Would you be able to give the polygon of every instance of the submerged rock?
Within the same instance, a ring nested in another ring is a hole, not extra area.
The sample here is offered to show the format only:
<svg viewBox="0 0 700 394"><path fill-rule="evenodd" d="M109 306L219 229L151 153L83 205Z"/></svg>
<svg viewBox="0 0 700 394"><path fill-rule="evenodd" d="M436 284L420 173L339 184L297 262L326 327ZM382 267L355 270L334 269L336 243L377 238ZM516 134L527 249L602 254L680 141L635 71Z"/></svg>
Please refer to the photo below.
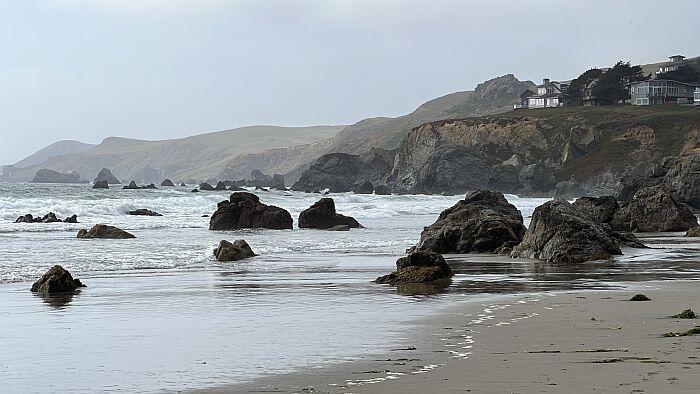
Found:
<svg viewBox="0 0 700 394"><path fill-rule="evenodd" d="M97 224L89 230L81 229L78 233L77 238L84 238L88 239L91 238L114 239L125 239L136 238L134 235L116 227L106 225L102 224Z"/></svg>
<svg viewBox="0 0 700 394"><path fill-rule="evenodd" d="M229 261L236 261L256 256L255 254L245 240L239 239L232 243L225 240L220 241L218 247L214 249L213 253L218 261L226 262Z"/></svg>
<svg viewBox="0 0 700 394"><path fill-rule="evenodd" d="M637 294L631 298L630 301L650 301L652 300L643 294Z"/></svg>
<svg viewBox="0 0 700 394"><path fill-rule="evenodd" d="M485 190L480 190L468 193L464 200L460 201L452 207L443 211L435 223L425 228L421 234L420 242L413 249L418 250L428 250L438 253L502 253L506 250L501 247L513 247L521 242L526 231L521 214L517 208L506 200L502 193Z"/></svg>
<svg viewBox="0 0 700 394"><path fill-rule="evenodd" d="M102 181L107 182L107 184L120 184L121 182L114 176L110 170L106 168L102 168L94 180L95 183Z"/></svg>
<svg viewBox="0 0 700 394"><path fill-rule="evenodd" d="M341 225L346 225L352 228L356 228L363 227L354 218L336 213L334 202L333 198L322 198L310 207L300 213L299 220L299 228L329 229Z"/></svg>
<svg viewBox="0 0 700 394"><path fill-rule="evenodd" d="M60 265L56 265L51 268L37 281L31 286L31 291L46 294L72 292L81 287L85 287L79 279L74 279L71 274Z"/></svg>
<svg viewBox="0 0 700 394"><path fill-rule="evenodd" d="M397 269L393 273L377 278L374 283L383 284L424 283L445 280L449 280L454 274L442 256L439 254L428 251L421 251L412 253L405 257L399 258L396 263Z"/></svg>
<svg viewBox="0 0 700 394"><path fill-rule="evenodd" d="M110 188L108 183L106 180L102 180L100 181L95 181L95 182L92 187L94 189L108 189Z"/></svg>
<svg viewBox="0 0 700 394"><path fill-rule="evenodd" d="M685 231L699 224L697 219L689 206L677 200L671 193L661 186L655 186L640 189L628 204L619 209L615 214L611 224L613 230L640 232L650 232Z"/></svg>
<svg viewBox="0 0 700 394"><path fill-rule="evenodd" d="M137 210L126 212L130 215L139 216L163 216L163 215L151 210L145 209L137 209Z"/></svg>
<svg viewBox="0 0 700 394"><path fill-rule="evenodd" d="M551 263L572 264L593 260L609 259L614 255L622 254L617 241L601 224L595 222L585 214L580 212L564 199L556 198L536 208L533 213L531 223L521 243L513 249L511 257L536 258L546 260Z"/></svg>
<svg viewBox="0 0 700 394"><path fill-rule="evenodd" d="M170 179L166 179L162 181L161 186L164 187L174 187L175 185Z"/></svg>
<svg viewBox="0 0 700 394"><path fill-rule="evenodd" d="M259 200L259 197L254 194L245 192L236 192L231 195L229 200L223 201L217 204L218 209L213 213L210 219L210 230L232 230L248 228L288 229L292 229L293 220L289 212L279 207L262 204Z"/></svg>

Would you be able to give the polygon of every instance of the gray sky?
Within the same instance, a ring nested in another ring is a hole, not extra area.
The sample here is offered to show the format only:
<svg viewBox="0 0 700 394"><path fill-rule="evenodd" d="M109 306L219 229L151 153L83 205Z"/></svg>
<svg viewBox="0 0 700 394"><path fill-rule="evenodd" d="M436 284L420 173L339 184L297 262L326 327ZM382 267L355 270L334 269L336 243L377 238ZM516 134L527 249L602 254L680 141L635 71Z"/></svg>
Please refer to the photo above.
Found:
<svg viewBox="0 0 700 394"><path fill-rule="evenodd" d="M300 125L353 123L368 116L393 116L407 113L424 101L453 91L473 89L478 82L510 72L520 79L568 79L593 66L607 66L621 59L640 64L664 60L669 54L700 55L697 27L700 4L697 0L681 1L457 1L369 0L365 1L219 0L52 0L0 0L0 163L11 163L56 140L70 139L96 143L109 135L158 140L253 124Z"/></svg>

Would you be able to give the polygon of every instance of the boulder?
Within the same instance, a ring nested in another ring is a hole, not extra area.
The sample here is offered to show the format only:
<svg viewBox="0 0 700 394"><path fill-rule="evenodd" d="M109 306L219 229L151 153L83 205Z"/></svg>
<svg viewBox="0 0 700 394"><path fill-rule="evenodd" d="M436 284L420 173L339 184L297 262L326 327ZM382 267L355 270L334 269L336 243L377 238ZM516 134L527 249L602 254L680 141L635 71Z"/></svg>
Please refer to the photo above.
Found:
<svg viewBox="0 0 700 394"><path fill-rule="evenodd" d="M465 198L450 208L443 211L435 223L425 228L421 234L420 242L413 249L418 250L427 250L437 253L497 253L503 246L512 247L520 243L526 231L521 214L517 208L506 200L502 193L485 190L479 190L468 193Z"/></svg>
<svg viewBox="0 0 700 394"><path fill-rule="evenodd" d="M354 186L352 190L354 194L372 194L374 190L374 185L369 181L365 181L361 183Z"/></svg>
<svg viewBox="0 0 700 394"><path fill-rule="evenodd" d="M225 183L221 181L220 180L214 188L214 190L219 191L227 190L227 187Z"/></svg>
<svg viewBox="0 0 700 394"><path fill-rule="evenodd" d="M363 227L354 218L336 213L334 202L333 198L322 198L310 207L300 213L299 218L299 227L302 228L327 229L340 225L346 225L354 228Z"/></svg>
<svg viewBox="0 0 700 394"><path fill-rule="evenodd" d="M449 280L454 274L442 256L439 254L428 251L420 251L412 253L405 257L399 258L396 263L397 269L393 273L377 278L374 283L385 284L423 283Z"/></svg>
<svg viewBox="0 0 700 394"><path fill-rule="evenodd" d="M213 253L218 261L226 262L231 261L236 261L256 256L248 244L244 240L240 239L231 243L225 240L220 241L218 247L214 249Z"/></svg>
<svg viewBox="0 0 700 394"><path fill-rule="evenodd" d="M254 194L245 192L236 192L231 195L229 200L223 201L217 204L217 209L212 215L210 219L210 230L234 230L248 228L292 229L293 221L291 215L284 209L274 206L270 206L263 204L259 201L259 197Z"/></svg>
<svg viewBox="0 0 700 394"><path fill-rule="evenodd" d="M580 197L571 205L580 212L586 214L589 218L598 223L610 223L620 207L614 196L604 196L600 197Z"/></svg>
<svg viewBox="0 0 700 394"><path fill-rule="evenodd" d="M161 184L162 187L174 187L175 185L170 179L166 179L162 181Z"/></svg>
<svg viewBox="0 0 700 394"><path fill-rule="evenodd" d="M696 226L688 230L685 235L687 237L700 237L700 226Z"/></svg>
<svg viewBox="0 0 700 394"><path fill-rule="evenodd" d="M199 184L199 189L205 191L211 191L215 190L213 186L206 182Z"/></svg>
<svg viewBox="0 0 700 394"><path fill-rule="evenodd" d="M619 231L648 232L684 231L698 225L697 219L689 206L679 201L666 189L660 186L645 187L636 192L631 201L616 212L611 223L611 229Z"/></svg>
<svg viewBox="0 0 700 394"><path fill-rule="evenodd" d="M137 216L163 216L163 215L151 210L145 209L139 209L135 210L126 212L130 215Z"/></svg>
<svg viewBox="0 0 700 394"><path fill-rule="evenodd" d="M95 181L95 182L92 187L94 189L109 189L109 185L107 181L105 180L101 180L99 181Z"/></svg>
<svg viewBox="0 0 700 394"><path fill-rule="evenodd" d="M95 183L102 181L103 181L107 182L107 184L120 184L121 182L114 176L110 170L106 168L102 168L94 180Z"/></svg>
<svg viewBox="0 0 700 394"><path fill-rule="evenodd" d="M593 260L609 259L614 255L622 254L617 241L604 226L590 219L587 214L578 211L568 202L562 198L556 198L536 208L533 213L531 223L521 243L514 248L511 257L537 258L546 260L551 263L564 264L573 264Z"/></svg>
<svg viewBox="0 0 700 394"><path fill-rule="evenodd" d="M102 224L97 224L89 230L81 229L78 233L77 238L92 238L115 239L125 239L136 238L135 236L119 228Z"/></svg>
<svg viewBox="0 0 700 394"><path fill-rule="evenodd" d="M71 215L73 216L68 217L65 219L64 220L65 223L78 223L77 216L76 214Z"/></svg>
<svg viewBox="0 0 700 394"><path fill-rule="evenodd" d="M61 293L72 292L81 287L85 287L79 279L74 279L71 274L60 265L56 265L51 268L37 281L31 286L31 291L46 294Z"/></svg>
<svg viewBox="0 0 700 394"><path fill-rule="evenodd" d="M76 172L62 173L53 170L45 169L41 169L36 172L35 176L32 181L34 183L82 183L86 182L81 179L80 174Z"/></svg>
<svg viewBox="0 0 700 394"><path fill-rule="evenodd" d="M123 189L128 189L132 190L139 189L141 188L132 180L127 186L123 186Z"/></svg>
<svg viewBox="0 0 700 394"><path fill-rule="evenodd" d="M278 190L286 190L285 181L285 179L283 175L279 174L273 174L271 182L271 188Z"/></svg>

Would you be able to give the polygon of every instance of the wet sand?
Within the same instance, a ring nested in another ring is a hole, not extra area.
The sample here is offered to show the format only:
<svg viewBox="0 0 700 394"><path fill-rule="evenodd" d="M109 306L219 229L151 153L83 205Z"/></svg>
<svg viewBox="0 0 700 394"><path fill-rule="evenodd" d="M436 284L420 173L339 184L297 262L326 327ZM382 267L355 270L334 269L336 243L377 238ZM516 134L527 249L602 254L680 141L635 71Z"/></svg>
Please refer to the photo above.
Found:
<svg viewBox="0 0 700 394"><path fill-rule="evenodd" d="M270 376L246 383L201 392L397 393L458 392L495 393L571 392L656 393L700 393L700 335L680 337L663 337L666 332L682 332L700 325L700 319L678 319L669 317L688 308L700 313L700 281L649 281L624 290L533 293L501 296L487 303L467 301L421 321L409 328L403 344L387 353L368 355L357 361L283 375ZM627 301L636 293L643 293L653 300L645 302ZM359 331L347 335L363 335Z"/></svg>

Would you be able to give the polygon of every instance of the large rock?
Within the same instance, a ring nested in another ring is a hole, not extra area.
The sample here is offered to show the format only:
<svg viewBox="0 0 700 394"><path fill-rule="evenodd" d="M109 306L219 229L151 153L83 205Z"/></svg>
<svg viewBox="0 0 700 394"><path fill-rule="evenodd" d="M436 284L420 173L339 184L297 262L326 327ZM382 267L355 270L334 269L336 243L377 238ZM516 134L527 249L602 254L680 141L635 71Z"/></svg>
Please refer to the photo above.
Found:
<svg viewBox="0 0 700 394"><path fill-rule="evenodd" d="M218 261L226 262L229 261L236 261L256 256L255 254L245 240L240 239L235 241L232 243L225 240L220 241L218 247L214 249L213 253Z"/></svg>
<svg viewBox="0 0 700 394"><path fill-rule="evenodd" d="M51 268L37 281L31 286L31 291L46 294L61 293L72 292L81 287L85 287L79 279L74 279L71 274L60 265L56 265Z"/></svg>
<svg viewBox="0 0 700 394"><path fill-rule="evenodd" d="M140 189L140 188L136 183L136 182L132 180L128 185L124 186L123 185L123 189L127 189L132 190Z"/></svg>
<svg viewBox="0 0 700 394"><path fill-rule="evenodd" d="M346 225L352 228L363 227L354 218L336 213L334 202L333 198L322 198L310 207L300 213L299 220L299 228L329 229L341 225Z"/></svg>
<svg viewBox="0 0 700 394"><path fill-rule="evenodd" d="M259 198L255 194L244 192L236 192L231 195L229 200L222 201L218 204L218 208L212 215L210 221L210 230L232 230L248 228L288 229L292 229L293 221L289 212L281 208L274 206L270 206L260 203Z"/></svg>
<svg viewBox="0 0 700 394"><path fill-rule="evenodd" d="M354 194L372 194L374 190L374 187L372 183L373 182L365 181L355 186L352 189L352 190Z"/></svg>
<svg viewBox="0 0 700 394"><path fill-rule="evenodd" d="M564 199L556 198L536 208L533 213L531 223L521 243L512 250L511 257L519 257L544 259L551 263L568 264L574 264L592 260L609 259L614 255L622 254L617 241L604 226L593 221L587 214L580 212Z"/></svg>
<svg viewBox="0 0 700 394"><path fill-rule="evenodd" d="M416 170L415 183L410 189L411 193L422 194L455 194L488 187L490 168L484 162L473 155L465 149L454 147L447 147L436 151L428 158L426 164Z"/></svg>
<svg viewBox="0 0 700 394"><path fill-rule="evenodd" d="M214 188L214 190L219 191L227 190L227 187L225 183L221 181L220 180Z"/></svg>
<svg viewBox="0 0 700 394"><path fill-rule="evenodd" d="M211 186L208 182L204 182L199 185L199 189L203 191L213 191L215 190L213 186Z"/></svg>
<svg viewBox="0 0 700 394"><path fill-rule="evenodd" d="M604 196L600 197L580 197L572 204L575 209L585 214L594 221L598 223L610 223L613 219L614 215L618 211L620 207L616 199L611 196Z"/></svg>
<svg viewBox="0 0 700 394"><path fill-rule="evenodd" d="M443 211L435 223L425 228L421 234L421 238L414 250L427 250L442 254L447 253L495 253L503 246L512 247L521 242L526 231L521 214L517 208L508 202L501 193L487 190L479 190L467 194L464 200L460 201L452 207Z"/></svg>
<svg viewBox="0 0 700 394"><path fill-rule="evenodd" d="M81 229L78 233L77 238L85 238L87 239L92 238L115 239L125 239L136 238L134 235L116 227L106 225L102 224L97 224L89 230Z"/></svg>
<svg viewBox="0 0 700 394"><path fill-rule="evenodd" d="M35 176L32 181L34 183L85 183L81 178L79 173L75 172L70 172L66 174L57 171L46 169L41 169L36 172Z"/></svg>
<svg viewBox="0 0 700 394"><path fill-rule="evenodd" d="M655 186L640 189L628 204L619 209L611 222L612 229L622 231L646 232L685 231L698 225L697 219L688 205L678 201L666 188L659 186Z"/></svg>
<svg viewBox="0 0 700 394"><path fill-rule="evenodd" d="M135 216L163 216L163 215L151 210L145 209L137 209L135 210L126 212L130 215Z"/></svg>
<svg viewBox="0 0 700 394"><path fill-rule="evenodd" d="M162 187L174 187L175 185L170 179L166 179L162 181L161 184Z"/></svg>
<svg viewBox="0 0 700 394"><path fill-rule="evenodd" d="M106 184L120 184L121 182L114 176L110 170L106 168L102 168L94 180L95 183L103 181L108 183Z"/></svg>
<svg viewBox="0 0 700 394"><path fill-rule="evenodd" d="M425 283L439 281L449 280L454 274L442 256L439 254L427 251L421 251L412 253L405 257L399 258L396 263L397 270L392 273L378 278L374 282L381 284Z"/></svg>
<svg viewBox="0 0 700 394"><path fill-rule="evenodd" d="M271 188L278 190L286 190L285 181L285 179L283 175L279 174L273 174L271 182Z"/></svg>
<svg viewBox="0 0 700 394"><path fill-rule="evenodd" d="M105 180L98 180L100 181L95 181L95 182L92 187L94 189L109 189L109 185L107 181Z"/></svg>
<svg viewBox="0 0 700 394"><path fill-rule="evenodd" d="M251 171L250 180L248 183L249 186L264 187L269 187L272 182L272 176L262 173L259 169L255 169Z"/></svg>

